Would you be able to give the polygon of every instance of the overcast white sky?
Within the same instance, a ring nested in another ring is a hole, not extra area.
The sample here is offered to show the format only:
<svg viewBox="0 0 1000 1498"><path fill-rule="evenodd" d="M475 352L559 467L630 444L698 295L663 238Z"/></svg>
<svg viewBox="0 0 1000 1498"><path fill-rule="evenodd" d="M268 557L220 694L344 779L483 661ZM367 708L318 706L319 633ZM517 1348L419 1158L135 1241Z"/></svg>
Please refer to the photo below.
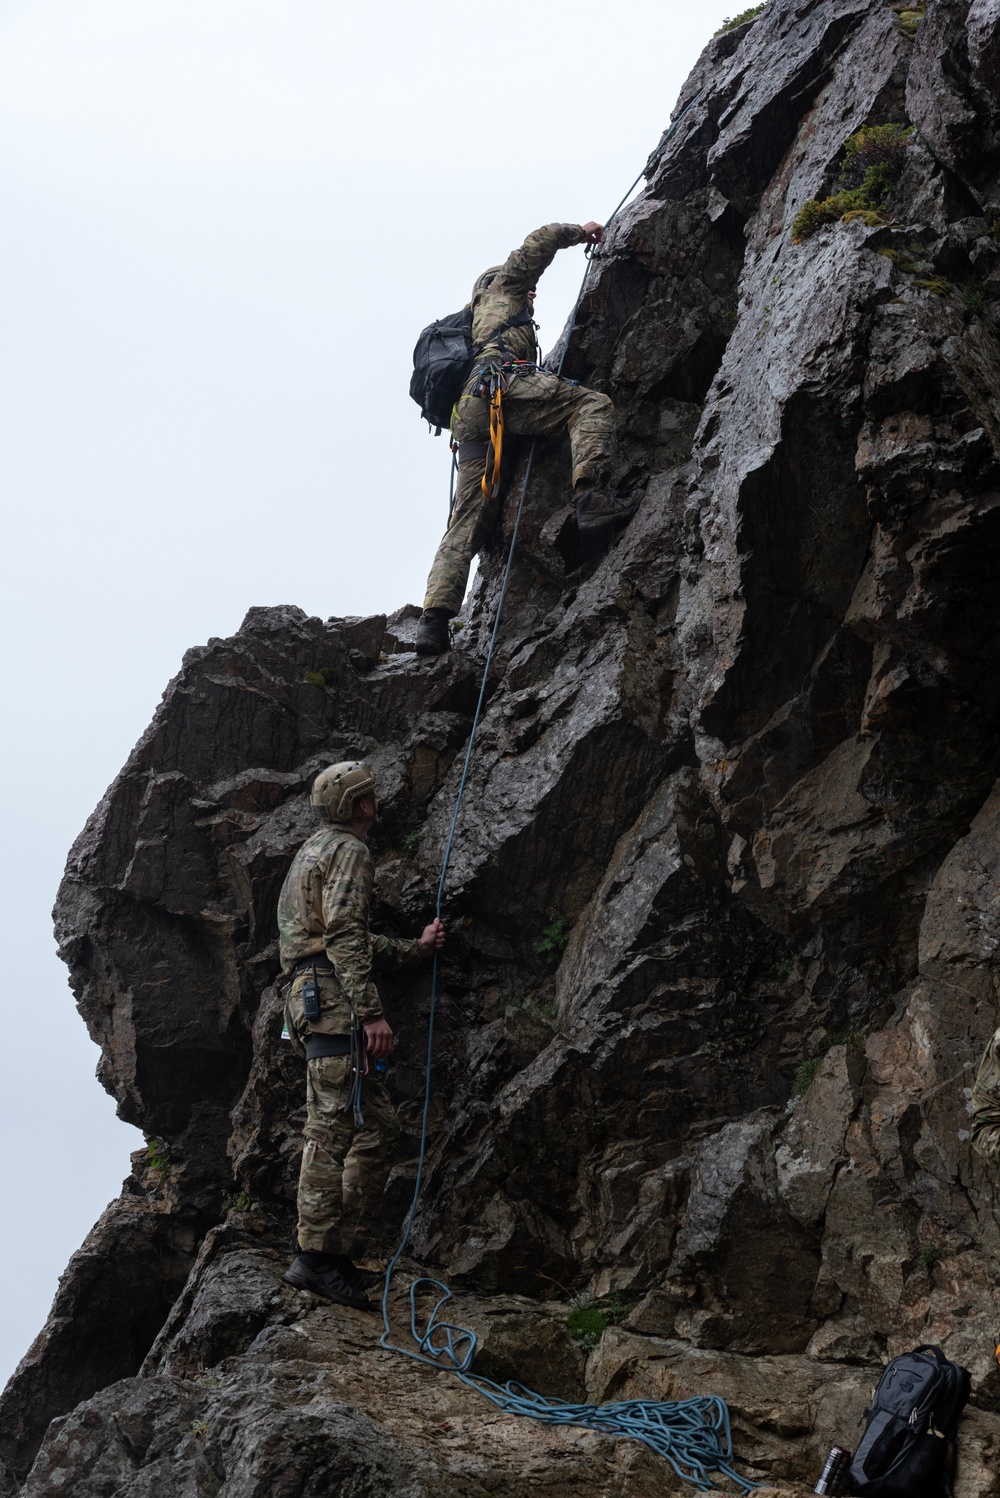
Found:
<svg viewBox="0 0 1000 1498"><path fill-rule="evenodd" d="M4 1034L0 1075L0 1193L6 1224L0 1260L0 1382L43 1324L58 1275L127 1172L129 1152L141 1143L93 1078L96 1057L53 951L49 913L68 847L142 731L185 648L236 630L248 606L292 602L322 616L379 612L417 601L447 512L448 456L444 440L430 440L407 394L412 346L422 325L461 306L476 275L545 221L603 219L642 167L703 44L742 0L564 0L358 5L318 0L0 0L0 486L6 502L2 683L8 726L3 736ZM541 284L537 310L545 347L555 341L584 272L581 249L564 252Z"/></svg>

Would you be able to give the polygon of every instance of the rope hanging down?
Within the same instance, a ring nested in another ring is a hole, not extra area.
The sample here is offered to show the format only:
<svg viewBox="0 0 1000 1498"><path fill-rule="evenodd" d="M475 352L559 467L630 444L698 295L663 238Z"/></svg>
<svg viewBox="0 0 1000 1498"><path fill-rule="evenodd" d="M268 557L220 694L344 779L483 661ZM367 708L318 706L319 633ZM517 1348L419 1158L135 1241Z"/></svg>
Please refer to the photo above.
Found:
<svg viewBox="0 0 1000 1498"><path fill-rule="evenodd" d="M381 1347L432 1367L453 1374L505 1412L525 1416L544 1424L583 1427L604 1435L637 1438L669 1463L677 1474L703 1491L713 1491L710 1473L722 1474L748 1494L756 1485L732 1469L733 1453L728 1408L722 1399L713 1395L682 1401L635 1400L599 1405L575 1404L535 1393L512 1381L502 1385L471 1371L478 1341L473 1330L437 1319L442 1308L454 1297L446 1285L430 1277L417 1278L410 1286L410 1349L393 1344L388 1303L393 1273L408 1241L421 1194L426 1156L437 999L438 957L433 958L420 1144L413 1195L398 1247L388 1265L383 1286ZM435 916L441 916L444 887L467 781L515 551L535 450L533 439L522 476L509 549L436 893ZM560 374L590 271L590 258L564 336L564 342L556 374ZM417 1298L422 1290L438 1291L438 1297L421 1330ZM664 146L700 93L683 110L663 140ZM613 221L642 177L642 172L607 221Z"/></svg>

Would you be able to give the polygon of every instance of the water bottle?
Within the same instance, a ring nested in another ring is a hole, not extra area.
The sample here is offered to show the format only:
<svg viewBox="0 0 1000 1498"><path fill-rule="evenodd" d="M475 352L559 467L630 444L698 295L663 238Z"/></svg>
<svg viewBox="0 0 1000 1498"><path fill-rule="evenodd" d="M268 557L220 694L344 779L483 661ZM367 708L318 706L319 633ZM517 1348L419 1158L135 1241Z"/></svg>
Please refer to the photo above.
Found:
<svg viewBox="0 0 1000 1498"><path fill-rule="evenodd" d="M851 1460L851 1453L845 1449L834 1445L828 1454L821 1473L813 1492L820 1495L837 1494L841 1489L841 1485Z"/></svg>

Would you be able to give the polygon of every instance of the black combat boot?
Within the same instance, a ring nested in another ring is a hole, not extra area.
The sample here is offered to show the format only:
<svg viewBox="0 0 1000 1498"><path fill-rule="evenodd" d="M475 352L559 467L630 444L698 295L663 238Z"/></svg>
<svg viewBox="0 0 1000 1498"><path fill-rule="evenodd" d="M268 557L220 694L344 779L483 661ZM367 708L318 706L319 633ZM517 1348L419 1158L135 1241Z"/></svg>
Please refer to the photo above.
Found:
<svg viewBox="0 0 1000 1498"><path fill-rule="evenodd" d="M641 497L626 497L613 495L607 486L581 484L574 492L573 501L579 530L582 539L595 532L604 532L614 525L630 519L638 507Z"/></svg>
<svg viewBox="0 0 1000 1498"><path fill-rule="evenodd" d="M369 1289L383 1281L385 1273L362 1270L346 1255L333 1256L336 1267L350 1286L362 1294Z"/></svg>
<svg viewBox="0 0 1000 1498"><path fill-rule="evenodd" d="M296 1257L282 1278L284 1282L297 1289L310 1291L334 1302L355 1309L369 1312L372 1308L362 1289L350 1283L338 1265L341 1257L310 1251L302 1251Z"/></svg>
<svg viewBox="0 0 1000 1498"><path fill-rule="evenodd" d="M450 614L447 609L431 608L423 611L417 623L415 650L418 655L431 656L442 654L450 648L450 638L448 624Z"/></svg>

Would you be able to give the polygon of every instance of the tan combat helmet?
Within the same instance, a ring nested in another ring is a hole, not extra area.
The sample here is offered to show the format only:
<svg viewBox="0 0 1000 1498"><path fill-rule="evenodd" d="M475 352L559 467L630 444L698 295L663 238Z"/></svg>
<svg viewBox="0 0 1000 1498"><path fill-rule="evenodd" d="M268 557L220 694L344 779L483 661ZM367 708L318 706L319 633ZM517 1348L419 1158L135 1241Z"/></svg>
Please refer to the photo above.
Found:
<svg viewBox="0 0 1000 1498"><path fill-rule="evenodd" d="M335 764L321 771L314 780L311 796L311 805L319 809L327 820L334 822L347 822L351 820L355 801L366 794L376 795L376 784L374 774L368 766L358 761L348 761Z"/></svg>

